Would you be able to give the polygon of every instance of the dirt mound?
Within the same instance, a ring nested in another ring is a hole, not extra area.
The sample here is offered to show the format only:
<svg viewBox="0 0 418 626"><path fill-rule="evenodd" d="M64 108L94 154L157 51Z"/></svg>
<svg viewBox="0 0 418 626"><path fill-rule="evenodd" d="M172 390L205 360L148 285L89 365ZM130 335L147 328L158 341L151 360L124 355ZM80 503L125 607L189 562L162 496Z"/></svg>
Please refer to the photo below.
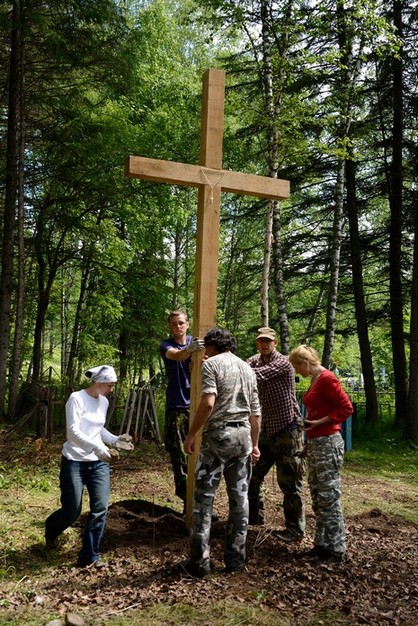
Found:
<svg viewBox="0 0 418 626"><path fill-rule="evenodd" d="M19 573L19 584L14 580L2 586L2 612L8 605L10 612L24 610L29 604L60 615L69 610L85 615L87 623L105 623L115 614L129 624L129 612L157 604L169 607L179 603L199 608L194 612L203 618L196 623L201 625L217 603L254 610L254 624L258 615L275 616L271 624L298 626L310 624L332 624L382 626L416 626L418 611L418 526L380 509L384 502L403 507L404 511L416 510L417 488L398 481L359 475L343 475L343 504L347 529L347 559L339 564L323 562L306 556L313 543L314 521L309 495L306 494L307 533L301 543L288 545L279 541L273 531L283 527L282 498L273 474L266 481L266 526L249 528L247 547L248 564L239 574L225 574L223 559L223 542L228 509L226 491L222 482L214 504L220 520L212 526L211 541L212 575L202 580L192 578L178 565L188 556L188 535L181 512L181 503L174 495L172 476L168 458L161 448L142 448L140 454L120 458L112 470L112 498L100 553L109 566L99 570L93 568L79 569L73 567L79 548L87 509L76 524L77 535L67 533L57 554L47 555L43 544L27 545L27 539L9 552L7 564ZM19 445L13 449L8 443L0 449L4 464L17 463L35 475L39 466L48 462L52 451L46 447L28 455ZM33 523L39 527L39 511L36 507ZM17 484L16 500L21 499L22 488ZM32 579L28 574L27 563L31 563ZM353 516L348 511L366 511ZM61 454L57 444L56 458ZM51 496L47 494L49 511Z"/></svg>
<svg viewBox="0 0 418 626"><path fill-rule="evenodd" d="M112 594L118 589L118 575L123 571L123 592L140 605L155 601L164 602L182 601L194 604L219 599L219 592L237 601L277 609L289 624L302 624L314 615L326 615L331 611L337 611L341 618L335 623L346 624L416 625L418 610L418 527L377 509L364 514L347 518L348 544L347 560L340 564L324 563L305 555L313 543L307 538L300 544L284 544L275 538L272 527L250 527L248 538L248 564L243 572L233 575L224 574L222 561L225 518L213 525L211 543L213 574L202 581L190 578L178 565L187 555L188 540L182 517L178 512L143 500L125 500L110 507L103 551L110 554L110 570L102 576L112 576ZM314 520L312 514L307 514L308 535L312 536ZM106 593L106 578L101 583L102 593Z"/></svg>
<svg viewBox="0 0 418 626"><path fill-rule="evenodd" d="M127 500L118 502L109 507L105 536L101 550L109 550L126 545L131 546L135 544L161 546L170 544L173 540L183 538L188 535L182 515L171 508L165 507L139 499L140 500Z"/></svg>

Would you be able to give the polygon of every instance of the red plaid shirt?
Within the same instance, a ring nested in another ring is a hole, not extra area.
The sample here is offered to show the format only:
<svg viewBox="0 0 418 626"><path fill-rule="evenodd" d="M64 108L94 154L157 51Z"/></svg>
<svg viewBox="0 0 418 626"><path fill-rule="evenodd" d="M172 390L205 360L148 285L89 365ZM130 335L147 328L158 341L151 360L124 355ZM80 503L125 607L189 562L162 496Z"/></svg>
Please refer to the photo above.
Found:
<svg viewBox="0 0 418 626"><path fill-rule="evenodd" d="M291 423L302 417L296 397L295 384L295 374L293 368L288 359L276 350L271 353L269 363L265 362L260 354L250 357L246 362L254 369L257 379L259 395L262 411L262 430L269 437L287 429Z"/></svg>

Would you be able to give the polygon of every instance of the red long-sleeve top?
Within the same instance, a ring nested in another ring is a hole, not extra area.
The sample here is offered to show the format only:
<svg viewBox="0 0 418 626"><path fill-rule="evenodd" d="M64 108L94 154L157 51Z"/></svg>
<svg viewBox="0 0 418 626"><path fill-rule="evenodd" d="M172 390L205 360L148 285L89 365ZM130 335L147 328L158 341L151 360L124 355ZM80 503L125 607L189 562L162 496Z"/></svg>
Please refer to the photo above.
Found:
<svg viewBox="0 0 418 626"><path fill-rule="evenodd" d="M319 377L303 396L303 402L307 411L307 419L310 421L315 421L327 416L331 421L309 430L306 432L308 438L314 438L333 434L341 430L341 423L345 421L353 412L353 406L347 394L343 389L339 380L330 370L324 370Z"/></svg>

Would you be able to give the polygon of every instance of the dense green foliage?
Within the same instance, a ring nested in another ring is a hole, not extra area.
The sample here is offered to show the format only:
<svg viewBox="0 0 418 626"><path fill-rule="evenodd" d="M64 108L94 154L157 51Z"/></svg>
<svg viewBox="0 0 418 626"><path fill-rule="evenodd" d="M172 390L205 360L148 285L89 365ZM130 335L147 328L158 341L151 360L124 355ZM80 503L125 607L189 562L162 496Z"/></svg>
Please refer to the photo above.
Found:
<svg viewBox="0 0 418 626"><path fill-rule="evenodd" d="M371 408L371 380L380 391L391 387L396 396L392 416L399 426L407 421L409 438L418 438L418 419L412 394L406 411L407 375L415 380L418 356L409 326L413 310L414 270L413 244L416 225L417 98L414 61L418 12L415 0L371 0L259 1L191 0L25 2L16 0L2 4L0 34L1 81L6 88L0 92L0 157L3 228L0 294L0 408L13 419L18 377L42 383L50 371L65 384L79 383L84 367L103 360L115 363L127 387L159 370L158 342L166 333L166 314L177 305L193 311L196 191L125 179L122 162L129 153L195 164L199 158L201 77L209 66L227 71L224 147L224 168L290 179L292 198L276 207L269 289L269 323L278 329L290 347L307 340L320 351L332 350L330 361L350 387L366 387L366 421L377 417ZM223 193L220 242L218 320L237 335L240 355L247 358L254 350L254 332L261 323L260 302L267 207L265 201Z"/></svg>

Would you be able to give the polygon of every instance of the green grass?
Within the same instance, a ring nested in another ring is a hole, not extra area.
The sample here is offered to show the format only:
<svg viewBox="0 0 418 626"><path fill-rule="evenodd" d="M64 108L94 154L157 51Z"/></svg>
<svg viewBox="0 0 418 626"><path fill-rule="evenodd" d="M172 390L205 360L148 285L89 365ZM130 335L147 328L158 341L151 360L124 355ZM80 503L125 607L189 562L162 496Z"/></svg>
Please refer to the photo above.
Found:
<svg viewBox="0 0 418 626"><path fill-rule="evenodd" d="M409 446L397 444L393 441L387 440L384 446L380 443L379 445L367 444L345 453L345 468L351 472L364 473L373 477L392 480L397 478L406 481L410 481L416 485L418 484L418 452Z"/></svg>
<svg viewBox="0 0 418 626"><path fill-rule="evenodd" d="M193 626L243 626L289 626L290 621L277 615L277 613L267 609L263 610L227 603L212 603L210 614L195 607L177 604L172 606L158 604L148 608L134 609L117 616L108 615L104 619L93 609L89 614L89 618L83 617L87 626ZM22 611L17 619L11 613L0 618L0 626L45 626L49 621L60 618L55 614L44 613L41 606L35 615L33 610ZM335 616L330 616L328 621L320 621L316 623L330 626L335 624ZM302 622L299 626L304 626Z"/></svg>
<svg viewBox="0 0 418 626"><path fill-rule="evenodd" d="M43 584L52 576L62 576L62 570L70 566L79 542L79 531L70 528L66 533L64 549L58 553L47 554L43 548L44 519L59 502L58 470L59 464L59 446L52 452L47 449L34 455L32 440L16 437L11 443L4 441L0 475L0 626L43 626L60 615L49 613L42 603ZM407 445L398 438L388 436L355 443L353 451L346 453L343 475L350 488L343 486L343 504L346 515L360 514L375 508L418 523L418 454L415 448ZM91 608L83 617L87 626L207 626L289 626L292 622L284 613L270 610L268 603L270 594L275 592L266 583L252 592L251 602L223 599L223 588L219 587L219 596L202 610L184 600L178 600L176 604L155 603L148 606L130 606L119 611L97 606ZM156 492L163 482L171 480L171 470L154 472L153 468L161 452L155 445L144 442L141 446L141 455L149 473L150 484L155 482ZM297 626L334 625L340 617L328 612L309 616ZM122 484L112 491L112 502L128 496ZM12 604L16 594L25 599L17 605Z"/></svg>
<svg viewBox="0 0 418 626"><path fill-rule="evenodd" d="M418 483L418 453L414 446L409 445L397 438L384 437L366 441L356 445L352 451L346 452L343 472L343 476L359 487L351 489L349 495L343 493L344 508L352 514L358 514L375 508L387 513L396 515L411 522L418 523L418 499L417 495Z"/></svg>

